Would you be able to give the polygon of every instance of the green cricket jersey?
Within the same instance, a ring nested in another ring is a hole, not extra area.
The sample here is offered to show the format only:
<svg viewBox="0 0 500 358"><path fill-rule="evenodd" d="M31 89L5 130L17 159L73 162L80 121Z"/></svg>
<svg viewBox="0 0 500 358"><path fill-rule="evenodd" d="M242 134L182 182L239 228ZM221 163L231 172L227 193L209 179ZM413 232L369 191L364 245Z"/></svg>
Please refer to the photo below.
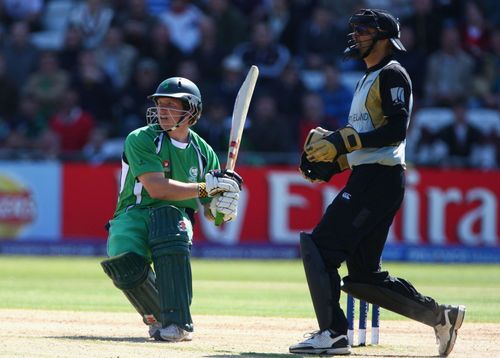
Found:
<svg viewBox="0 0 500 358"><path fill-rule="evenodd" d="M164 172L166 178L170 178L182 182L203 182L206 173L212 169L219 169L220 165L217 155L209 145L194 131L190 130L190 140L186 148L181 148L173 143L166 132L160 132L150 125L133 130L126 138L122 160L119 197L114 217L131 207L157 207L167 204L182 208L198 209L198 200L201 200L202 204L209 202L211 198L195 199L176 201L160 200L151 198L146 190L138 179L140 175L149 172Z"/></svg>

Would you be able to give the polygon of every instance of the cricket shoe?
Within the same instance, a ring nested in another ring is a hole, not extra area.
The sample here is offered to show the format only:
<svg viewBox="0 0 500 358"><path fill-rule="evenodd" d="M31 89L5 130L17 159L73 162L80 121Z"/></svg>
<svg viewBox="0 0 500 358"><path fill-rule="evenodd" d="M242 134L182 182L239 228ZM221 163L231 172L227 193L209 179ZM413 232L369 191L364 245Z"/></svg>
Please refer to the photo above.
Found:
<svg viewBox="0 0 500 358"><path fill-rule="evenodd" d="M465 306L459 305L460 306L441 305L441 320L434 328L437 342L439 345L439 353L441 356L445 356L449 355L453 348L457 337L457 331L461 326L463 322L465 314Z"/></svg>
<svg viewBox="0 0 500 358"><path fill-rule="evenodd" d="M157 323L152 324L148 326L149 331L149 335L151 338L155 338L156 333L161 329L161 323L157 322Z"/></svg>
<svg viewBox="0 0 500 358"><path fill-rule="evenodd" d="M176 342L185 341L192 341L192 333L185 330L174 324L172 324L164 328L159 329L154 333L153 338L158 341Z"/></svg>
<svg viewBox="0 0 500 358"><path fill-rule="evenodd" d="M308 354L315 354L319 355L323 354L346 355L350 354L350 347L348 343L347 335L339 334L329 329L312 332L306 340L295 345L289 347L289 353Z"/></svg>

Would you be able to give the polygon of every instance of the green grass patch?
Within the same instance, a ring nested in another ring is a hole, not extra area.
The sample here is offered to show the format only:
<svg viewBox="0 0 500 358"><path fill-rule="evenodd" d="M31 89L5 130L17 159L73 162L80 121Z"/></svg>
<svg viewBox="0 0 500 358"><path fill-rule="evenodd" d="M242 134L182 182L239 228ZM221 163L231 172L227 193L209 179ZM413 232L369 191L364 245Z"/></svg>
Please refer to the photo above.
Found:
<svg viewBox="0 0 500 358"><path fill-rule="evenodd" d="M301 260L267 261L243 260L206 260L194 259L193 263L194 295L192 310L193 314L291 317L314 317ZM135 312L127 300L112 284L99 266L100 258L74 257L36 257L0 256L0 308L95 311ZM389 263L383 267L393 275L407 279L421 292L445 303L458 303L467 305L467 320L473 322L500 322L500 283L498 279L499 265L454 265ZM382 310L382 319L400 319L401 317L388 311ZM341 275L345 275L345 269L341 268Z"/></svg>

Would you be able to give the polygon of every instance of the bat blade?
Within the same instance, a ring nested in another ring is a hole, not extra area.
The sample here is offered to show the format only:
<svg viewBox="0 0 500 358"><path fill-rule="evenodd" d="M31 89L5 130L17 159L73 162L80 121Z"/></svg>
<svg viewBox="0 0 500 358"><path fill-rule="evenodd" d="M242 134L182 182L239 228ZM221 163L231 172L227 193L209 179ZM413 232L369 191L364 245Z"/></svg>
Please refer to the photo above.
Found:
<svg viewBox="0 0 500 358"><path fill-rule="evenodd" d="M234 170L238 154L242 136L250 103L252 98L255 86L259 73L258 66L252 65L243 83L238 92L233 109L231 130L230 132L228 154L226 165L226 169Z"/></svg>
<svg viewBox="0 0 500 358"><path fill-rule="evenodd" d="M238 92L233 109L231 129L230 133L226 165L226 169L234 170L239 151L242 136L250 103L253 95L254 90L259 73L258 66L252 65L243 83ZM222 224L224 215L225 214L219 212L216 214L215 223L217 227Z"/></svg>

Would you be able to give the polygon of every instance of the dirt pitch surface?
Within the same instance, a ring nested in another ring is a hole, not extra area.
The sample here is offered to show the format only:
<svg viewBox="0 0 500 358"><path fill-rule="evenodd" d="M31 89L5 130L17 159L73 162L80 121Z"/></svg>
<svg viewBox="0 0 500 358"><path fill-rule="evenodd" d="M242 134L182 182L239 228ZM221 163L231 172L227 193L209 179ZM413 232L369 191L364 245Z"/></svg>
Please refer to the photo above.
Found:
<svg viewBox="0 0 500 358"><path fill-rule="evenodd" d="M18 310L0 310L0 357L68 357L72 358L131 357L149 358L156 357L266 357L298 357L288 354L288 346L303 339L303 333L315 330L315 322L310 319L289 319L253 317L194 316L195 332L193 341L177 343L156 342L147 338L147 327L143 325L138 316L132 313L107 313ZM438 355L433 330L423 325L407 321L381 321L380 345L376 346L360 347L353 348L350 356L363 357L430 357ZM487 324L469 323L465 321L451 357L500 357L500 324Z"/></svg>

